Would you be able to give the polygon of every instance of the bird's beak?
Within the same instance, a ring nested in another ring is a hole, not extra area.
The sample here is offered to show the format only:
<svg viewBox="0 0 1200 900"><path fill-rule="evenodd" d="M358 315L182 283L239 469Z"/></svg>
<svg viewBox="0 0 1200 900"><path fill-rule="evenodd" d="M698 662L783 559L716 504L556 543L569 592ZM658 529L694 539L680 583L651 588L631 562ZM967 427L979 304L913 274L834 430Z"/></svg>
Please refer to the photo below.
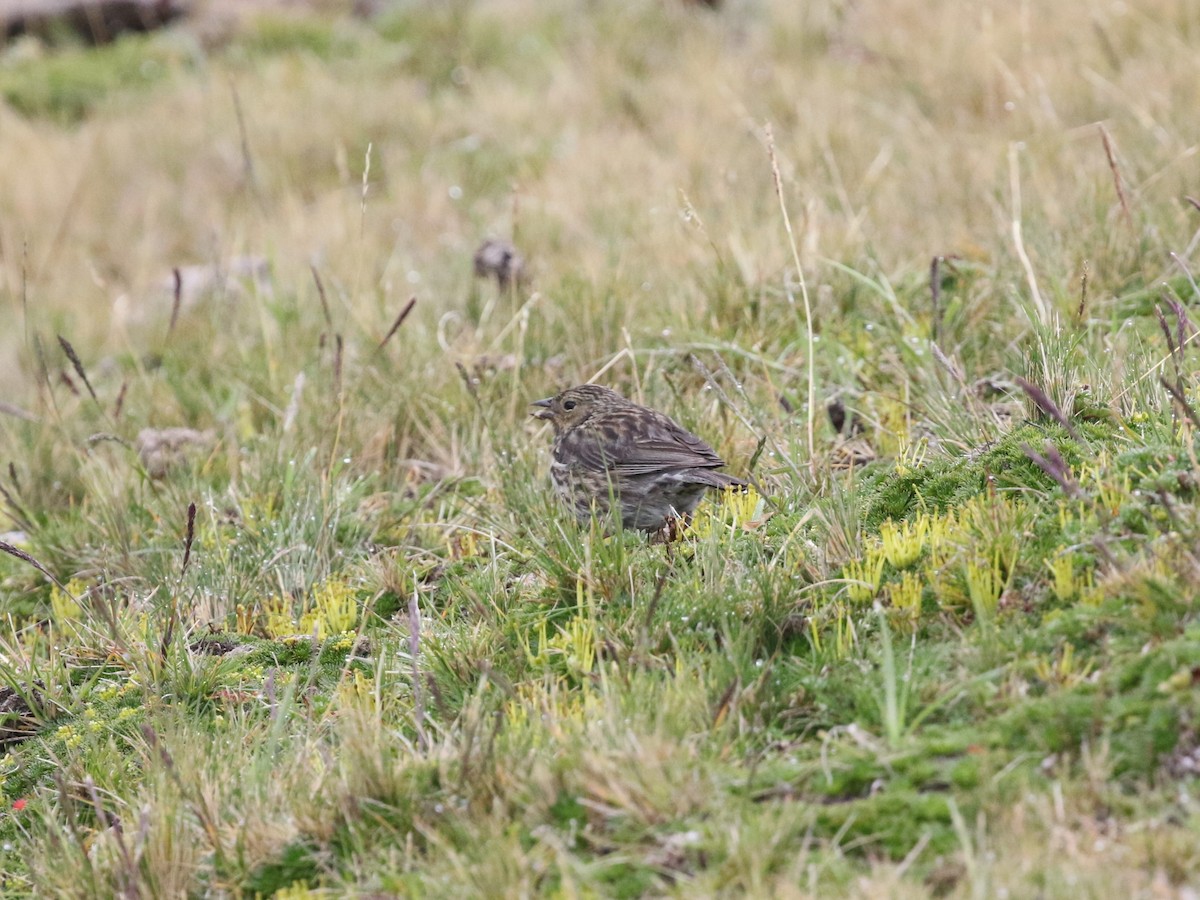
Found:
<svg viewBox="0 0 1200 900"><path fill-rule="evenodd" d="M541 408L531 414L533 417L544 420L552 418L553 414L550 408L554 398L547 398L534 401L529 405Z"/></svg>

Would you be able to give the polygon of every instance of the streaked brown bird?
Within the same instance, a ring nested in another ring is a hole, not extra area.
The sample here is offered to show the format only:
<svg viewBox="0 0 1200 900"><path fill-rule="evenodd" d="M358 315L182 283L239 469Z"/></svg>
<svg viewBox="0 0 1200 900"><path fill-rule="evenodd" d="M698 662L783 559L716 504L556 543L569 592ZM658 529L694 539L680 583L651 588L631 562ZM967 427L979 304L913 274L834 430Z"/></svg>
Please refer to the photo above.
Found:
<svg viewBox="0 0 1200 900"><path fill-rule="evenodd" d="M610 514L613 499L617 502L623 528L655 532L668 528L678 519L687 522L708 488L744 487L747 482L717 470L725 463L704 440L689 432L662 413L635 403L607 388L596 385L582 385L565 390L554 397L535 401L535 417L549 422L555 431L551 476L557 495L582 523L590 521L593 511L602 516Z"/></svg>

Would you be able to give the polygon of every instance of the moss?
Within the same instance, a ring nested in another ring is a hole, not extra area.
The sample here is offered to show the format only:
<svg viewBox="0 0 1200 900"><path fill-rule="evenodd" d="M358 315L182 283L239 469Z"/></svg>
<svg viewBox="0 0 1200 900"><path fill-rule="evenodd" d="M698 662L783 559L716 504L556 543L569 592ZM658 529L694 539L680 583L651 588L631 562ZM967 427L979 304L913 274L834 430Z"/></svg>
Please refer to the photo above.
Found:
<svg viewBox="0 0 1200 900"><path fill-rule="evenodd" d="M1138 286L1122 294L1115 299L1114 308L1114 317L1121 318L1136 316L1153 316L1155 310L1160 304L1165 294L1170 294L1179 297L1190 297L1193 293L1190 279L1186 273L1167 277L1148 286Z"/></svg>
<svg viewBox="0 0 1200 900"><path fill-rule="evenodd" d="M614 898L633 898L646 896L660 886L661 878L654 870L646 866L628 862L616 861L599 865L596 873L597 881L605 886Z"/></svg>
<svg viewBox="0 0 1200 900"><path fill-rule="evenodd" d="M67 123L78 122L112 94L122 91L145 88L164 80L187 67L187 59L162 39L130 34L109 45L97 48L73 48L0 70L0 96L17 111L27 116L48 118Z"/></svg>
<svg viewBox="0 0 1200 900"><path fill-rule="evenodd" d="M281 16L263 15L254 20L252 27L239 36L234 46L235 51L239 50L252 58L290 53L306 53L326 61L336 57L353 55L356 44L345 36L337 34L329 23L315 18L300 16Z"/></svg>
<svg viewBox="0 0 1200 900"><path fill-rule="evenodd" d="M281 890L300 884L315 888L320 868L315 845L305 840L292 843L283 849L277 859L259 866L242 882L242 889L247 896L271 896Z"/></svg>
<svg viewBox="0 0 1200 900"><path fill-rule="evenodd" d="M403 63L406 70L436 89L465 87L472 72L512 63L519 58L531 63L535 60L527 48L537 48L540 42L519 39L504 20L475 13L470 5L456 0L427 9L404 6L382 17L377 26L378 33L386 40L404 46L408 52ZM523 50L520 54L513 54L514 49Z"/></svg>
<svg viewBox="0 0 1200 900"><path fill-rule="evenodd" d="M816 831L825 838L840 836L842 845L859 844L864 851L881 850L893 859L902 859L927 832L930 836L928 852L933 854L953 852L959 846L951 824L950 809L947 798L939 794L924 794L909 790L883 792L871 797L825 807L818 813Z"/></svg>
<svg viewBox="0 0 1200 900"><path fill-rule="evenodd" d="M1200 702L1192 697L1192 673L1200 670L1200 641L1188 637L1153 649L1118 668L1102 673L1098 683L1055 691L1041 697L1031 698L997 718L988 736L992 746L1043 753L1077 753L1085 743L1095 746L1100 740L1108 742L1114 774L1133 783L1155 774L1164 755L1174 750L1184 723L1200 719Z"/></svg>
<svg viewBox="0 0 1200 900"><path fill-rule="evenodd" d="M1015 430L1000 441L973 455L950 458L937 458L898 474L891 466L881 467L871 474L865 487L866 499L863 517L863 526L874 534L887 519L903 520L919 509L942 511L991 490L1017 489L1050 492L1058 488L1053 479L1027 457L1022 447L1023 443L1040 448L1047 439L1054 442L1069 465L1077 465L1081 456L1079 448L1059 429L1025 425Z"/></svg>

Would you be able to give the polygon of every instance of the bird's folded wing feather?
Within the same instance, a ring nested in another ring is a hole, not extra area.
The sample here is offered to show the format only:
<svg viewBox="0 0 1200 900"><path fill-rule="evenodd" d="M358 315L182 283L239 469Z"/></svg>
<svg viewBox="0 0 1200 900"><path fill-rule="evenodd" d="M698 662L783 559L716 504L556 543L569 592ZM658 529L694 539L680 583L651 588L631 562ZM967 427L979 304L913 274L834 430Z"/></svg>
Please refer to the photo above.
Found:
<svg viewBox="0 0 1200 900"><path fill-rule="evenodd" d="M666 469L719 467L725 463L705 442L690 435L685 435L693 440L675 439L640 439L635 442L636 449L624 458L618 459L616 467L619 472L630 474L645 474Z"/></svg>
<svg viewBox="0 0 1200 900"><path fill-rule="evenodd" d="M701 439L689 433L675 430L651 435L622 435L615 439L596 431L585 432L581 429L568 436L563 449L569 458L586 468L609 470L620 475L639 475L679 468L706 468L723 466L723 460Z"/></svg>

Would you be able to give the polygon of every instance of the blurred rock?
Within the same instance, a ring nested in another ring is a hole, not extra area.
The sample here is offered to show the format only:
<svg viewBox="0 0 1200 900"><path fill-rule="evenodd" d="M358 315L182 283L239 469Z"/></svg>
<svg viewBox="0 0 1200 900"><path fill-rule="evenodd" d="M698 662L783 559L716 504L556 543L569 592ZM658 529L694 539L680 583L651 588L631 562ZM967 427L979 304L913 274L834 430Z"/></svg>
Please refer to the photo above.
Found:
<svg viewBox="0 0 1200 900"><path fill-rule="evenodd" d="M197 430L184 427L172 427L163 429L142 429L137 436L135 444L140 459L151 478L162 478L172 465L184 461L190 451L209 448L215 442L215 432L208 430L202 432Z"/></svg>
<svg viewBox="0 0 1200 900"><path fill-rule="evenodd" d="M501 239L489 238L482 243L474 255L474 271L477 278L495 278L499 287L503 290L521 283L525 275L525 260L512 244Z"/></svg>
<svg viewBox="0 0 1200 900"><path fill-rule="evenodd" d="M65 30L95 44L107 43L124 31L147 31L159 28L185 15L192 5L190 0L5 0L0 6L0 35L7 41L27 34L48 39Z"/></svg>

